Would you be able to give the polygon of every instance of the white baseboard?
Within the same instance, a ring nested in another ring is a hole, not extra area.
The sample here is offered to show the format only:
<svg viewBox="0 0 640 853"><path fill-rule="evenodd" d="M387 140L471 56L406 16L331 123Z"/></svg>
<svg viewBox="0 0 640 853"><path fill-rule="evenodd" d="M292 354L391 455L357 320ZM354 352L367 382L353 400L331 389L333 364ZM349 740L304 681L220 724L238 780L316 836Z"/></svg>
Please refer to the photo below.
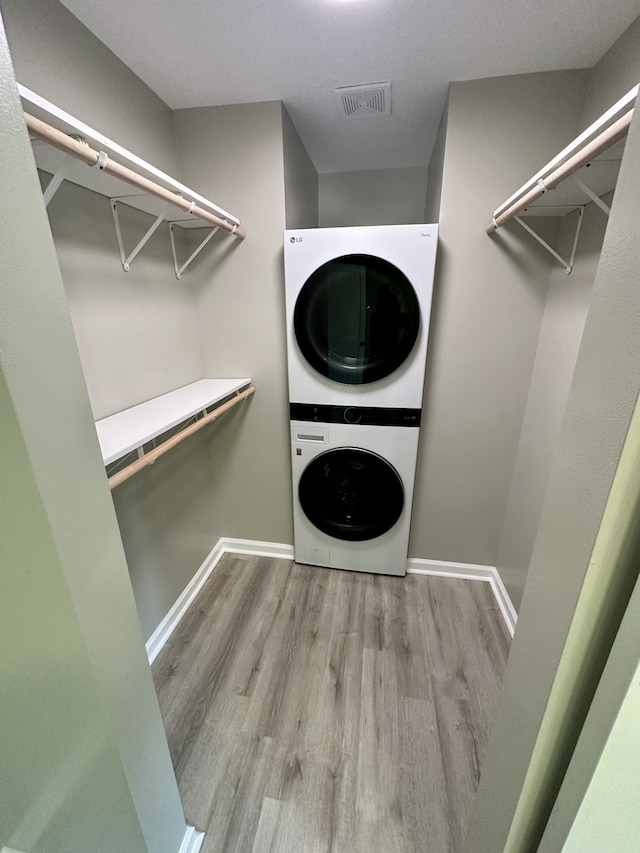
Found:
<svg viewBox="0 0 640 853"><path fill-rule="evenodd" d="M215 567L225 553L240 553L282 559L293 559L294 553L293 546L277 543L221 537L172 607L146 643L147 656L150 664L154 661L200 591Z"/></svg>
<svg viewBox="0 0 640 853"><path fill-rule="evenodd" d="M489 580L495 598L511 637L513 637L515 632L518 618L518 614L503 583L498 571L496 569L495 577Z"/></svg>
<svg viewBox="0 0 640 853"><path fill-rule="evenodd" d="M192 826L187 826L185 832L180 848L178 853L199 853L204 839L204 833L198 831ZM0 853L18 853L20 852L8 847L2 847Z"/></svg>
<svg viewBox="0 0 640 853"><path fill-rule="evenodd" d="M407 573L447 577L458 579L483 581L489 583L495 599L509 633L513 638L517 621L517 613L513 604L496 568L491 566L411 558L407 562Z"/></svg>
<svg viewBox="0 0 640 853"><path fill-rule="evenodd" d="M281 559L294 560L294 549L292 545L259 541L256 540L236 539L224 537L219 540L218 545L222 544L223 553L237 553Z"/></svg>
<svg viewBox="0 0 640 853"><path fill-rule="evenodd" d="M192 826L187 826L183 840L180 848L179 853L197 853L199 852L204 839L204 833L198 831Z"/></svg>
<svg viewBox="0 0 640 853"><path fill-rule="evenodd" d="M180 848L178 853L199 853L204 839L204 833L198 831L192 826L187 826L185 832ZM19 851L6 847L1 848L0 853L19 853Z"/></svg>
<svg viewBox="0 0 640 853"><path fill-rule="evenodd" d="M148 640L146 644L146 648L149 664L153 662L198 594L214 568L223 555L222 540L219 540L196 572L179 597Z"/></svg>
<svg viewBox="0 0 640 853"><path fill-rule="evenodd" d="M178 599L146 643L146 647L149 663L153 662L193 602L215 567L225 553L236 553L280 559L294 560L294 549L291 545L253 540L221 537L204 561ZM496 568L489 566L411 558L407 562L407 573L440 576L469 580L476 580L490 583L491 588L510 635L513 636L517 620L517 614Z"/></svg>

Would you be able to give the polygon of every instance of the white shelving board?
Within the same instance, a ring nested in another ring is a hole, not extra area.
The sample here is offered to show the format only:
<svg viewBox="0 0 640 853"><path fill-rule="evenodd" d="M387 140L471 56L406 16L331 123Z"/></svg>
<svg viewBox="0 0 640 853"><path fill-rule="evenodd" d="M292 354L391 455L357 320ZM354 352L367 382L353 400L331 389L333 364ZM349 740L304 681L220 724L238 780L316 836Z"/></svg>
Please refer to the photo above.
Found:
<svg viewBox="0 0 640 853"><path fill-rule="evenodd" d="M65 134L81 136L88 144L107 153L109 157L165 188L182 196L189 201L195 201L206 210L233 223L239 224L239 219L115 142L26 87L18 84L18 89L25 110ZM163 218L185 228L211 227L200 218L183 212L155 197L135 191L129 184L88 166L39 140L34 140L32 147L38 169L54 175L64 164L66 180L110 198L119 198L122 202L140 210Z"/></svg>
<svg viewBox="0 0 640 853"><path fill-rule="evenodd" d="M626 137L595 158L573 175L569 177L554 189L547 192L523 211L521 216L534 216L565 215L580 206L589 203L590 199L581 189L576 179L581 180L600 198L615 189L626 141Z"/></svg>
<svg viewBox="0 0 640 853"><path fill-rule="evenodd" d="M576 172L568 175L552 190L545 192L520 211L520 217L545 216L563 216L614 190L616 185L626 139L624 127L619 127L624 137L610 145L608 141L616 135L607 133L620 121L624 126L630 115L640 91L640 85L636 85L580 134L515 192L493 211L491 226L486 230L490 235L498 226L494 223L508 214L501 224L515 215L513 208L540 183L556 173L559 168L575 158L584 156L585 151L601 150L600 154L594 155L588 163ZM581 186L581 181L588 190Z"/></svg>
<svg viewBox="0 0 640 853"><path fill-rule="evenodd" d="M109 464L184 421L249 385L251 378L227 378L223 379L202 379L100 420L95 423L105 465Z"/></svg>

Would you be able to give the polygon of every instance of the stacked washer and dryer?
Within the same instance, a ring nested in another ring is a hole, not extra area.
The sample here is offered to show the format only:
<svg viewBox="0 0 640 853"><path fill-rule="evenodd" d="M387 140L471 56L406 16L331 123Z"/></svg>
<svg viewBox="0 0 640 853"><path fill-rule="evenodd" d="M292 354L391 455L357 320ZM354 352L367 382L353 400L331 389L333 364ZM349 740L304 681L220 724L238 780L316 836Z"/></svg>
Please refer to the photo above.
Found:
<svg viewBox="0 0 640 853"><path fill-rule="evenodd" d="M437 225L405 225L294 230L285 231L285 287L294 513L294 548L296 561L319 566L393 575L405 575L422 403L437 240Z"/></svg>

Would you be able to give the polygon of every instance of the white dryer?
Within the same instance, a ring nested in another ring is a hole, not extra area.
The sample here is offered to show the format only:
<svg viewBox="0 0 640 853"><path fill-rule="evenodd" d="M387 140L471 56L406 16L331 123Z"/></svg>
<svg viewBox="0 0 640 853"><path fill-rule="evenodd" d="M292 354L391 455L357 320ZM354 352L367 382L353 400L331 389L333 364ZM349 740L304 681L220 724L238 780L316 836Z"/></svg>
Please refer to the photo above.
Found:
<svg viewBox="0 0 640 853"><path fill-rule="evenodd" d="M437 225L398 225L348 228L328 228L285 231L284 245L289 392L289 402L351 406L421 408L422 400L438 230Z"/></svg>
<svg viewBox="0 0 640 853"><path fill-rule="evenodd" d="M311 405L299 404L295 410L302 420L291 420L291 435L294 502L294 545L296 561L308 564L382 574L405 575L420 421L414 410L402 410ZM344 415L359 422L344 423Z"/></svg>

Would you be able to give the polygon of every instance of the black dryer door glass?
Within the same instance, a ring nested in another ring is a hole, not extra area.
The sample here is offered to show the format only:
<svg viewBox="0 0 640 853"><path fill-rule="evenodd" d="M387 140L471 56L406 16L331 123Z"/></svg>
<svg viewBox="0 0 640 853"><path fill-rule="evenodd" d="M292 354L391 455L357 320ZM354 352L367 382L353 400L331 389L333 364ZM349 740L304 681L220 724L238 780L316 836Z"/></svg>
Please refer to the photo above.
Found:
<svg viewBox="0 0 640 853"><path fill-rule="evenodd" d="M294 309L294 329L297 341L304 358L320 374L340 383L352 385L367 384L381 379L391 374L407 359L418 337L420 325L419 303L411 283L399 269L387 261L368 255L348 255L331 260L320 267L307 279L300 292Z"/></svg>
<svg viewBox="0 0 640 853"><path fill-rule="evenodd" d="M374 453L356 448L340 448L317 455L305 469L299 481L299 496L300 504L307 517L319 530L337 539L351 541L361 541L373 539L387 532L398 520L404 507L404 491L400 477L390 463Z"/></svg>

